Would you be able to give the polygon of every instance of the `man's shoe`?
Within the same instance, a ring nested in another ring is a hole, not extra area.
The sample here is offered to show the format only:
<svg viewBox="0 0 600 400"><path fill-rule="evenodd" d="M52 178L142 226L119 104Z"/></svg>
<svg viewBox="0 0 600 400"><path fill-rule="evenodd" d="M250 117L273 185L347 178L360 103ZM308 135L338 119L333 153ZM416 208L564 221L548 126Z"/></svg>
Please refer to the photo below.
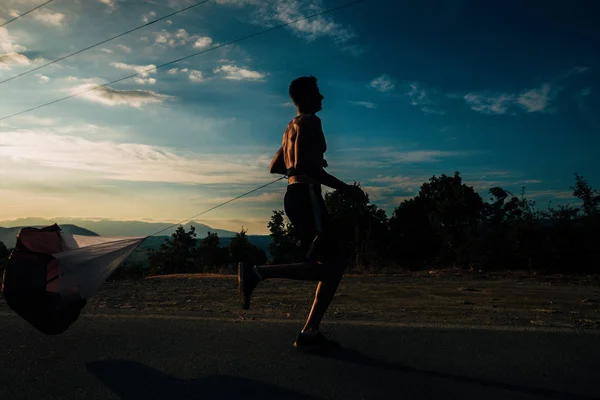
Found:
<svg viewBox="0 0 600 400"><path fill-rule="evenodd" d="M300 350L307 351L336 351L342 348L337 342L327 339L320 331L315 335L309 335L302 333L299 333L295 342L294 343L294 347Z"/></svg>
<svg viewBox="0 0 600 400"><path fill-rule="evenodd" d="M253 291L261 280L257 274L254 269L254 266L240 262L238 265L238 290L241 304L243 309L248 310L250 307L250 298Z"/></svg>

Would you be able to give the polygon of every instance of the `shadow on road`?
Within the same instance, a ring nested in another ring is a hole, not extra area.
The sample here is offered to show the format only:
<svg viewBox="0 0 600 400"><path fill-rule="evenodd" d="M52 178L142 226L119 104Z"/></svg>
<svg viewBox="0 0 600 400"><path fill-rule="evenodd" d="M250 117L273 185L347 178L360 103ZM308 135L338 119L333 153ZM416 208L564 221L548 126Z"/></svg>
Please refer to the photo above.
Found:
<svg viewBox="0 0 600 400"><path fill-rule="evenodd" d="M314 353L317 355L326 358L359 365L361 366L370 367L387 370L393 370L422 375L429 377L448 379L463 383L474 384L539 396L543 396L556 399L597 400L597 398L557 391L549 389L539 388L533 388L525 386L481 378L468 377L442 372L420 369L394 362L376 359L351 349L344 349L336 353Z"/></svg>
<svg viewBox="0 0 600 400"><path fill-rule="evenodd" d="M137 362L131 361L110 360L94 362L86 364L88 371L94 375L106 386L123 400L138 399L181 399L185 400L236 399L301 399L310 400L319 398L305 395L301 393L258 381L231 376L217 375L191 380L179 379Z"/></svg>

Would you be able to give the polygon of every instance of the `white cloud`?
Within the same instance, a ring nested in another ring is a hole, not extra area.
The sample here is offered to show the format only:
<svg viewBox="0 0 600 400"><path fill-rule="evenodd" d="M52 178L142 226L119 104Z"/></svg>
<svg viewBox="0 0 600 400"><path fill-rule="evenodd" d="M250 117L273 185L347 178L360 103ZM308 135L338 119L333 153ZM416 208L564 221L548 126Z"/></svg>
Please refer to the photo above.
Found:
<svg viewBox="0 0 600 400"><path fill-rule="evenodd" d="M349 103L360 106L370 109L373 109L377 108L377 105L371 102L365 101L349 101Z"/></svg>
<svg viewBox="0 0 600 400"><path fill-rule="evenodd" d="M500 93L492 94L488 92L478 93L469 93L463 96L466 103L470 106L472 110L487 114L503 115L513 108L520 108L529 113L534 112L543 112L550 111L551 102L555 99L560 89L553 88L550 83L544 83L538 88L531 89L518 93Z"/></svg>
<svg viewBox="0 0 600 400"><path fill-rule="evenodd" d="M437 95L436 94L423 88L417 83L411 83L409 86L410 88L407 94L409 97L412 105L418 107L422 111L427 114L433 114L444 115L445 111L438 109L435 105L439 102L432 97Z"/></svg>
<svg viewBox="0 0 600 400"><path fill-rule="evenodd" d="M282 107L288 107L293 108L297 107L292 103L294 102L286 102L281 104Z"/></svg>
<svg viewBox="0 0 600 400"><path fill-rule="evenodd" d="M194 48L202 48L204 45L208 46L212 43L212 39L206 36L190 35L186 30L182 28L174 32L170 32L164 29L159 32L155 34L155 44L164 45L169 47L174 48L185 45L192 42L194 43Z"/></svg>
<svg viewBox="0 0 600 400"><path fill-rule="evenodd" d="M136 108L140 108L144 105L161 103L171 97L148 90L124 90L114 89L107 86L93 90L89 90L98 85L95 83L85 83L68 89L71 94L76 94L88 90L88 91L78 96L91 101L110 106L124 105Z"/></svg>
<svg viewBox="0 0 600 400"><path fill-rule="evenodd" d="M152 19L156 17L156 12L152 11L148 13L142 15L142 21L145 23L147 23Z"/></svg>
<svg viewBox="0 0 600 400"><path fill-rule="evenodd" d="M239 7L246 6L253 6L257 9L254 23L263 25L266 22L272 25L291 22L312 14L325 10L323 0L215 0L219 4ZM341 45L343 50L353 51L356 50L346 44L357 35L351 26L344 26L336 21L330 16L321 16L323 15L289 25L288 29L292 30L295 34L309 41L322 37L330 37L337 43Z"/></svg>
<svg viewBox="0 0 600 400"><path fill-rule="evenodd" d="M472 110L480 112L484 114L492 114L501 115L506 113L511 105L513 104L515 99L513 95L509 94L502 94L492 95L469 93L464 96L466 103L470 106Z"/></svg>
<svg viewBox="0 0 600 400"><path fill-rule="evenodd" d="M35 75L41 83L46 83L50 81L50 79L49 77L38 73L38 74Z"/></svg>
<svg viewBox="0 0 600 400"><path fill-rule="evenodd" d="M556 97L556 90L553 90L550 84L545 83L538 89L532 89L519 95L517 102L528 112L541 112L545 111L548 107L550 102Z"/></svg>
<svg viewBox="0 0 600 400"><path fill-rule="evenodd" d="M113 50L107 48L103 48L100 50L108 54L113 54Z"/></svg>
<svg viewBox="0 0 600 400"><path fill-rule="evenodd" d="M64 176L68 172L88 181L96 179L141 182L159 182L185 184L218 184L262 181L269 174L265 172L266 165L256 165L252 155L240 155L234 158L225 157L221 154L204 153L202 154L165 147L134 143L118 143L106 140L98 141L90 140L75 136L58 134L50 128L42 130L20 130L0 133L0 157L4 160L9 159L13 162L25 162L32 168L53 168Z"/></svg>
<svg viewBox="0 0 600 400"><path fill-rule="evenodd" d="M433 150L428 149L424 150L399 151L386 147L365 147L363 148L351 148L342 150L340 152L353 154L341 163L351 167L359 167L370 168L387 167L397 164L424 163L432 163L442 161L442 159L453 157L463 157L478 153L474 151L455 151Z"/></svg>
<svg viewBox="0 0 600 400"><path fill-rule="evenodd" d="M223 65L215 69L214 68L214 73L225 73L225 79L234 80L262 80L266 74L260 72L238 67L234 65Z"/></svg>
<svg viewBox="0 0 600 400"><path fill-rule="evenodd" d="M156 73L156 66L152 64L143 66L144 65L137 65L129 64L118 62L113 62L109 65L119 69L133 71L140 74L134 78L135 82L141 84L156 84L156 79L149 76L151 74Z"/></svg>
<svg viewBox="0 0 600 400"><path fill-rule="evenodd" d="M0 53L16 53L21 52L26 50L26 48L16 43L14 37L10 35L6 28L0 27Z"/></svg>
<svg viewBox="0 0 600 400"><path fill-rule="evenodd" d="M197 70L192 70L189 75L189 79L193 82L201 82L204 80L202 74L202 72Z"/></svg>
<svg viewBox="0 0 600 400"><path fill-rule="evenodd" d="M32 18L40 22L45 25L53 27L60 27L64 26L65 14L50 11L45 9L41 9L32 14Z"/></svg>
<svg viewBox="0 0 600 400"><path fill-rule="evenodd" d="M384 74L371 81L369 85L369 86L381 92L387 92L392 90L395 88L395 84L393 80L390 76Z"/></svg>
<svg viewBox="0 0 600 400"><path fill-rule="evenodd" d="M193 46L195 48L200 49L204 49L210 47L212 43L212 39L209 37L205 36L197 39L196 40Z"/></svg>
<svg viewBox="0 0 600 400"><path fill-rule="evenodd" d="M28 57L22 54L16 53L12 53L0 54L0 70L6 69L10 69L14 66L30 65L30 61Z"/></svg>
<svg viewBox="0 0 600 400"><path fill-rule="evenodd" d="M132 51L133 50L129 47L122 44L119 44L116 46L124 52L127 53L131 53Z"/></svg>
<svg viewBox="0 0 600 400"><path fill-rule="evenodd" d="M166 72L169 74L173 75L177 74L178 70L178 68L174 68L170 69Z"/></svg>
<svg viewBox="0 0 600 400"><path fill-rule="evenodd" d="M99 2L104 4L108 6L111 10L115 8L116 8L116 4L114 0L98 0Z"/></svg>

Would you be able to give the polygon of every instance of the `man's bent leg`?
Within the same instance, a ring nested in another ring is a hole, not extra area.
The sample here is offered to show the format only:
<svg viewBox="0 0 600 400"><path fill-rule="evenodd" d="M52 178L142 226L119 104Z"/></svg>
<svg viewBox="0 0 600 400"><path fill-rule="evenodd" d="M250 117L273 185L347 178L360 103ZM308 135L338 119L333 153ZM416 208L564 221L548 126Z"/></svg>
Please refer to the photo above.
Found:
<svg viewBox="0 0 600 400"><path fill-rule="evenodd" d="M341 266L328 265L324 268L330 267L334 272L329 279L319 282L317 287L313 304L309 316L303 329L303 332L314 332L318 331L321 322L325 314L333 299L341 281L345 269Z"/></svg>

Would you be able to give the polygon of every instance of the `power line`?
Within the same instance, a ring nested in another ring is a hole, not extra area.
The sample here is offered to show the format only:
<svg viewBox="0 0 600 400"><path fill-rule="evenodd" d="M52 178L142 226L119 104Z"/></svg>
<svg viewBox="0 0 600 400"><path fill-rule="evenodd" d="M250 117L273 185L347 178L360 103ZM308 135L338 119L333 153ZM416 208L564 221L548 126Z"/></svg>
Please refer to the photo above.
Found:
<svg viewBox="0 0 600 400"><path fill-rule="evenodd" d="M0 27L3 27L8 24L42 7L50 3L55 0L49 0L44 3L41 4L26 12L15 17L14 18L3 23Z"/></svg>
<svg viewBox="0 0 600 400"><path fill-rule="evenodd" d="M163 232L174 227L178 226L190 221L195 218L206 213L236 200L247 195L252 193L286 178L285 175L273 181L258 187L250 191L231 199L211 208L193 216L176 224L172 225L157 232L147 237L151 237Z"/></svg>
<svg viewBox="0 0 600 400"><path fill-rule="evenodd" d="M261 35L280 28L288 26L292 24L344 8L363 2L364 0L359 0L348 3L319 12L296 20L275 26L256 33L252 34L212 47L208 49L191 54L157 66L146 69L101 85L95 86L67 96L15 113L6 116L0 117L0 121L32 111L50 105L99 89L148 72L185 60L210 51Z"/></svg>
<svg viewBox="0 0 600 400"><path fill-rule="evenodd" d="M112 37L74 52L59 58L37 67L26 71L1 81L0 84L2 84L46 67L53 64L57 63L66 59L113 40L133 32L180 13L208 2L212 0L203 0L184 8L136 27L127 31L123 32Z"/></svg>

